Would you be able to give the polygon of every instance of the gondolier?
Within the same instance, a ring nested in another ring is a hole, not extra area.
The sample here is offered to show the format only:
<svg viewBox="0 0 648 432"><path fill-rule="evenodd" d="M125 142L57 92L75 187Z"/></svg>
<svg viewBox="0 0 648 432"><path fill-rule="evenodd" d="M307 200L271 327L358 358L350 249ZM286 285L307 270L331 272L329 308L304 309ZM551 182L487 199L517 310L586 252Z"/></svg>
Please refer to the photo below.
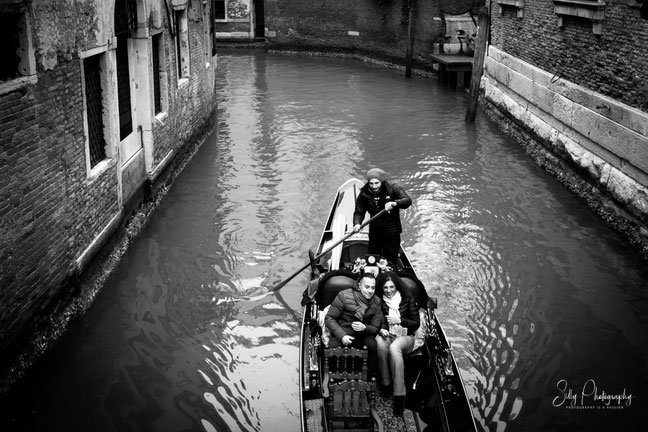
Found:
<svg viewBox="0 0 648 432"><path fill-rule="evenodd" d="M380 379L384 385L390 380L393 385L394 403L382 395L369 370L371 347L359 349L348 344L348 334L363 340L366 323L355 322L360 317L366 318L370 311L347 298L357 292L359 276L365 275L360 283L366 290L373 291L373 280L367 280L366 275L377 273L381 281L394 273L379 265L379 257L368 253L369 236L366 228L387 215L384 206L371 218L364 220L357 234L348 228L356 206L356 200L365 182L351 178L338 189L316 250L310 254L310 260L300 271L311 267L311 277L303 293L299 377L302 432L350 431L405 432L432 430L443 432L477 432L473 412L450 344L435 313L436 301L429 296L422 281L418 277L405 251L400 245L394 265L397 269L401 295L397 314L392 313L388 304L389 316L400 315L398 320L394 319L389 332L398 333L398 326L407 328L407 335L414 338L414 346L403 351L403 363L388 380ZM418 313L418 329L408 325L405 318L410 316L401 306L402 298L414 299L414 314ZM344 323L345 330L341 333L327 325L327 317ZM381 295L390 299L389 291L383 282L383 292L364 296L367 300Z"/></svg>
<svg viewBox="0 0 648 432"><path fill-rule="evenodd" d="M367 182L361 189L356 201L353 219L354 226L353 231L358 232L367 211L372 217L384 208L388 213L377 219L370 225L369 236L369 253L383 256L392 264L396 266L400 244L400 236L402 229L399 210L408 208L412 203L411 199L400 185L387 180L387 174L382 169L372 168L366 173Z"/></svg>

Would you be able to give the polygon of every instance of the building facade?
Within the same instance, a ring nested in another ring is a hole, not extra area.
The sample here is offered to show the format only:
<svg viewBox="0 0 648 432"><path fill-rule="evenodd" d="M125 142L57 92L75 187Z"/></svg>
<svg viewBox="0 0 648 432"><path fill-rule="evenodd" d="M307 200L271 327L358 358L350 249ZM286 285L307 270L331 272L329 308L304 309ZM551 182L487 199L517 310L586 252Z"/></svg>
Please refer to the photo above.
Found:
<svg viewBox="0 0 648 432"><path fill-rule="evenodd" d="M435 46L445 45L449 52L458 52L460 47L457 29L476 29L476 15L487 0L359 0L355 1L335 0L315 0L307 2L299 0L265 0L265 36L272 48L280 49L351 53L365 55L394 63L403 63L408 49L408 35L411 30L413 37L412 63L422 69L430 63L429 55L435 51ZM415 10L410 28L410 9Z"/></svg>
<svg viewBox="0 0 648 432"><path fill-rule="evenodd" d="M518 137L532 157L582 198L605 219L618 229L648 258L648 3L644 0L534 0L493 0L491 12L491 41L485 62L485 70L481 85L491 112L501 125Z"/></svg>
<svg viewBox="0 0 648 432"><path fill-rule="evenodd" d="M131 211L145 199L144 191L156 181L177 155L194 144L199 133L212 126L216 105L212 2L199 0L87 0L65 1L33 0L0 0L0 30L4 37L0 75L0 335L0 370L5 371L58 303L75 296L75 281L108 239L129 217Z"/></svg>

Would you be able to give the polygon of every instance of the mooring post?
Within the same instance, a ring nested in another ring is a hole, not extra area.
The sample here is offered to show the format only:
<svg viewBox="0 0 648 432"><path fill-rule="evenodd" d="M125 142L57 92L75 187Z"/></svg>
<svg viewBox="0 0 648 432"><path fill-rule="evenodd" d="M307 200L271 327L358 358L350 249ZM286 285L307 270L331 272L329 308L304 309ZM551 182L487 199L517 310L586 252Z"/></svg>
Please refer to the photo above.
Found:
<svg viewBox="0 0 648 432"><path fill-rule="evenodd" d="M415 10L413 6L410 6L409 12L408 35L407 45L406 60L406 68L405 77L410 78L411 76L412 61L413 53L414 38L415 26L414 19L415 21Z"/></svg>
<svg viewBox="0 0 648 432"><path fill-rule="evenodd" d="M487 7L482 7L479 12L478 27L478 32L473 62L468 105L465 120L468 124L474 122L478 103L480 82L483 71L483 66L488 42L490 22L489 11Z"/></svg>

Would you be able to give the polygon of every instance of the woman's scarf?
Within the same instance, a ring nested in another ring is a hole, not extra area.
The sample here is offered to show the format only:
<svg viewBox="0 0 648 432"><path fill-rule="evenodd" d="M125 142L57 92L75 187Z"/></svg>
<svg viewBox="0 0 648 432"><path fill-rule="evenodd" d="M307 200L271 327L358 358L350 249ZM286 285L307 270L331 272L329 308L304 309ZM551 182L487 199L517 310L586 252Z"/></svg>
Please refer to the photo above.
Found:
<svg viewBox="0 0 648 432"><path fill-rule="evenodd" d="M356 317L361 321L365 313L369 306L369 299L366 299L359 290L359 288L353 290L354 298L357 306L354 313Z"/></svg>
<svg viewBox="0 0 648 432"><path fill-rule="evenodd" d="M386 296L383 296L383 300L384 300L389 309L388 315L391 316L400 317L400 313L399 308L401 301L401 296L400 292L396 291L394 295L390 298Z"/></svg>

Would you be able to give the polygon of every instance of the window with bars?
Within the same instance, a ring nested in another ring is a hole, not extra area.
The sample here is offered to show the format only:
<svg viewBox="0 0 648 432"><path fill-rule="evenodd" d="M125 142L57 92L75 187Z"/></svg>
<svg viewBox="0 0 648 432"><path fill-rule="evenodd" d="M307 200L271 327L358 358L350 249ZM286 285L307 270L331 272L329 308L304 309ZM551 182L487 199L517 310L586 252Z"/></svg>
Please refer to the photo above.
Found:
<svg viewBox="0 0 648 432"><path fill-rule="evenodd" d="M137 20L136 5L133 0L117 0L115 4L115 11L114 15L115 23L115 32L117 39L116 61L118 88L119 128L121 141L133 132L129 66L128 40L132 31L137 29Z"/></svg>
<svg viewBox="0 0 648 432"><path fill-rule="evenodd" d="M35 75L36 71L34 55L34 50L31 41L30 23L24 5L19 2L8 2L10 4L0 1L0 44L0 83L23 77Z"/></svg>
<svg viewBox="0 0 648 432"><path fill-rule="evenodd" d="M162 34L152 35L152 52L153 74L154 105L154 114L162 113L161 81L160 70L160 51L162 47L161 40Z"/></svg>
<svg viewBox="0 0 648 432"><path fill-rule="evenodd" d="M187 11L185 9L175 11L176 39L176 52L178 75L178 79L189 78L190 74L189 65L189 43L188 32Z"/></svg>
<svg viewBox="0 0 648 432"><path fill-rule="evenodd" d="M106 158L106 142L104 132L103 96L102 92L101 77L100 54L83 59L83 64L85 84L85 95L87 119L90 166L92 168Z"/></svg>
<svg viewBox="0 0 648 432"><path fill-rule="evenodd" d="M119 120L120 140L122 140L130 134L133 129L132 122L131 103L130 80L127 41L128 38L124 35L118 35L116 58L117 62L118 105L119 111Z"/></svg>
<svg viewBox="0 0 648 432"><path fill-rule="evenodd" d="M17 54L20 46L20 41L19 22L21 15L17 13L0 13L0 38L3 42L0 46L0 57L2 60L0 63L0 81L4 81L16 78L20 75L19 70L20 56Z"/></svg>

